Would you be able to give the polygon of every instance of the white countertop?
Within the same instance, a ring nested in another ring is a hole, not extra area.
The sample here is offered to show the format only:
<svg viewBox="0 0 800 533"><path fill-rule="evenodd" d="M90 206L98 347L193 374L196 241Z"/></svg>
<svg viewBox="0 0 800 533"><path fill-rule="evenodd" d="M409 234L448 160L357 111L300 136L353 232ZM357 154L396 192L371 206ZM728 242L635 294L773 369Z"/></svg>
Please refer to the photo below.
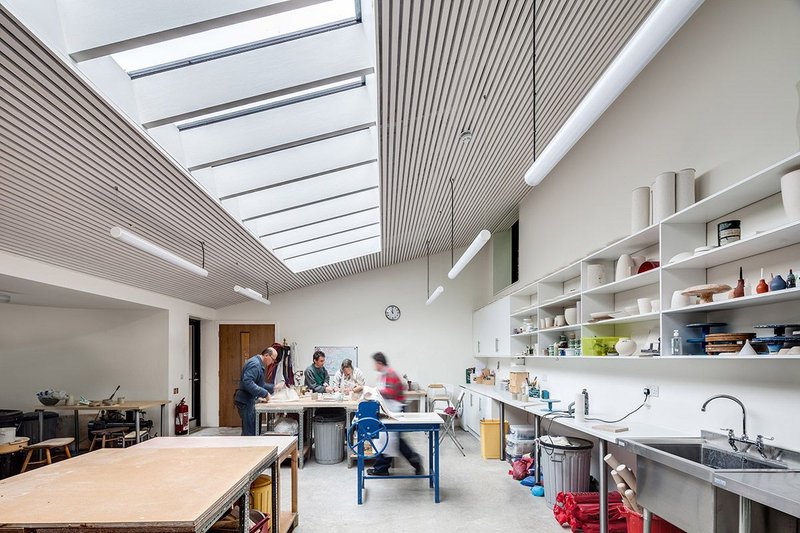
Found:
<svg viewBox="0 0 800 533"><path fill-rule="evenodd" d="M628 427L628 431L617 433L595 429L594 426L607 424L603 422L590 420L579 422L572 418L557 418L552 424L558 424L600 439L615 443L620 438L671 437L687 436L685 433L628 419L612 425ZM531 413L541 417L545 416L549 411L544 410L544 402L539 399L531 398L529 402L521 402L512 399L510 393L496 390L493 385L470 384L461 386L466 389ZM624 412L612 414L592 412L589 416L593 418L616 419L625 414ZM555 404L557 409L559 404Z"/></svg>

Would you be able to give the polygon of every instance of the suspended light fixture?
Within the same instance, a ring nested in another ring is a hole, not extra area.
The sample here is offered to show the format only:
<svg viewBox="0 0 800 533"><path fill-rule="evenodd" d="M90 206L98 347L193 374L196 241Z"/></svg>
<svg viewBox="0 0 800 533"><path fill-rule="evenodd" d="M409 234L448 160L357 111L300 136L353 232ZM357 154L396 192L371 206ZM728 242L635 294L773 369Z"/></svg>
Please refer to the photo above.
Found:
<svg viewBox="0 0 800 533"><path fill-rule="evenodd" d="M453 263L454 243L454 181L451 177L450 183L451 187L451 269L448 274L448 279L455 279L458 275L477 254L491 237L491 232L485 229L480 232L459 259L457 263Z"/></svg>
<svg viewBox="0 0 800 533"><path fill-rule="evenodd" d="M250 288L238 286L239 285L234 286L234 291L253 300L261 303L266 305L270 305L271 303L269 299L269 289L267 283L267 294L266 298L260 293Z"/></svg>
<svg viewBox="0 0 800 533"><path fill-rule="evenodd" d="M426 302L426 305L430 305L442 294L444 290L443 286L437 286L435 290L431 294L430 287L430 239L426 243L427 272L427 293L429 296Z"/></svg>
<svg viewBox="0 0 800 533"><path fill-rule="evenodd" d="M200 276L207 277L208 271L165 249L149 241L118 226L113 226L110 231L111 236L127 244L172 264Z"/></svg>
<svg viewBox="0 0 800 533"><path fill-rule="evenodd" d="M525 174L525 182L532 187L539 184L652 59L703 2L703 0L661 0L634 35L616 57L611 64Z"/></svg>

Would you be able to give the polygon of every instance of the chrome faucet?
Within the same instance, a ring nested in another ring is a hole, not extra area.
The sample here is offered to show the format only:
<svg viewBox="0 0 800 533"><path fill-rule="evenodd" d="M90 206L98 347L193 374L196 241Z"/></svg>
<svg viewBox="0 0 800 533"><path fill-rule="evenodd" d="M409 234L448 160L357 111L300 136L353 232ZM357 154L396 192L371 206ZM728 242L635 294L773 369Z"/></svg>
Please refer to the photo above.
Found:
<svg viewBox="0 0 800 533"><path fill-rule="evenodd" d="M733 396L724 394L719 394L711 397L706 400L701 407L701 411L705 412L708 404L712 401L716 399L727 399L732 401L736 403L741 407L742 411L742 439L748 439L746 428L746 410L744 404L737 398ZM729 434L732 434L732 430L730 430ZM733 450L736 450L735 445Z"/></svg>

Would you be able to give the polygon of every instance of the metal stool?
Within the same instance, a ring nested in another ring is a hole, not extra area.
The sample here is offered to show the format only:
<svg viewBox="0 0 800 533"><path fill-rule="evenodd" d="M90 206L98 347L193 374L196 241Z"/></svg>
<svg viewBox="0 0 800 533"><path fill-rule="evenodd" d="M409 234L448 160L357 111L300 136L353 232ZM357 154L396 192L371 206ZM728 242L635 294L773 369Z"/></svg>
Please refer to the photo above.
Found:
<svg viewBox="0 0 800 533"><path fill-rule="evenodd" d="M74 438L59 438L51 439L26 447L27 453L21 469L21 473L25 472L29 466L45 464L49 465L53 463L52 459L51 450L56 449L62 449L67 459L72 457L68 447L74 442ZM32 453L42 449L45 453L45 459L37 461L31 461Z"/></svg>
<svg viewBox="0 0 800 533"><path fill-rule="evenodd" d="M449 436L462 454L462 457L466 455L463 447L457 439L455 433L455 423L462 408L463 400L466 391L463 388L458 396L455 408L449 407L443 410L436 410L435 412L444 419L444 430L441 435L439 440L440 444L444 440L446 436Z"/></svg>

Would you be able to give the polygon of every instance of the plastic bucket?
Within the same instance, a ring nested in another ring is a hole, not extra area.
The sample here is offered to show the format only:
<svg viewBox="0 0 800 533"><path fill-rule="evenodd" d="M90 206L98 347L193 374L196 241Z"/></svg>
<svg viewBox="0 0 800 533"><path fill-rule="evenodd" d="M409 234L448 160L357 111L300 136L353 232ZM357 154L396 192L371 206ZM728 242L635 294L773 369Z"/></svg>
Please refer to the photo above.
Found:
<svg viewBox="0 0 800 533"><path fill-rule="evenodd" d="M540 458L544 477L545 499L548 506L552 508L556 503L556 497L559 492L588 492L590 488L590 473L592 442L584 439L569 437L569 441L575 445L571 446L555 445L540 441L541 451Z"/></svg>
<svg viewBox="0 0 800 533"><path fill-rule="evenodd" d="M627 533L643 533L644 520L643 515L624 507L620 507L626 519ZM685 533L680 529L654 514L653 513L651 523L651 533Z"/></svg>
<svg viewBox="0 0 800 533"><path fill-rule="evenodd" d="M266 475L261 475L251 484L250 489L251 507L258 510L267 515L271 515L272 511L272 480L270 476Z"/></svg>
<svg viewBox="0 0 800 533"><path fill-rule="evenodd" d="M480 430L481 452L483 459L500 459L501 455L500 438L500 423L499 419L485 419L480 421ZM504 427L505 433L508 433L509 424L506 422Z"/></svg>

